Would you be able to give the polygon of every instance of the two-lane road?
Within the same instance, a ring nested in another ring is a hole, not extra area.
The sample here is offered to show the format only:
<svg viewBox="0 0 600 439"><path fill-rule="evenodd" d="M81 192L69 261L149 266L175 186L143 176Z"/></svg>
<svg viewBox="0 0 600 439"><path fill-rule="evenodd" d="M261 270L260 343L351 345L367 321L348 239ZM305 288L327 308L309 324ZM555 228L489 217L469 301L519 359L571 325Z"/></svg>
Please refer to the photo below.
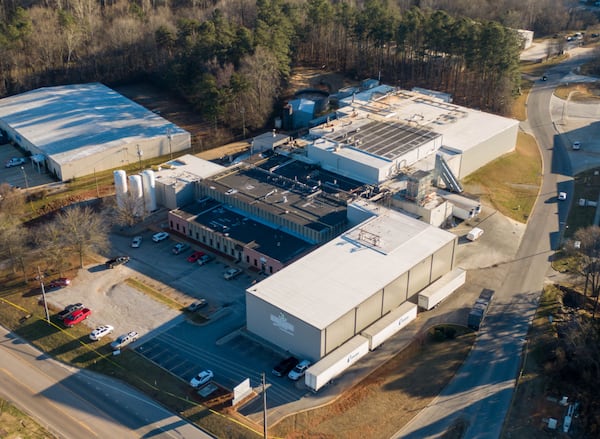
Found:
<svg viewBox="0 0 600 439"><path fill-rule="evenodd" d="M107 438L138 438L142 437L165 438L197 438L206 439L212 437L172 413L137 391L118 381L105 376L69 367L55 361L0 327L0 395L31 415L42 425L58 437L72 439Z"/></svg>

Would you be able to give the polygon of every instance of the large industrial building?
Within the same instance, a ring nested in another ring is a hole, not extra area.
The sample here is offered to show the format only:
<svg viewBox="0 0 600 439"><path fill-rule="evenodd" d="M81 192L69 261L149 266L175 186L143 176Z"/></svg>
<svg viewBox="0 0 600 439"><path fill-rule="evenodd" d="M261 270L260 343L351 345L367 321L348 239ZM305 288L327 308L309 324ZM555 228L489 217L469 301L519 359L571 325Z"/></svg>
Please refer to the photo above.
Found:
<svg viewBox="0 0 600 439"><path fill-rule="evenodd" d="M31 154L33 161L63 181L105 170L117 168L146 159L179 152L190 148L190 134L167 120L126 98L115 91L99 83L82 84L42 88L0 100L0 130L12 142Z"/></svg>
<svg viewBox="0 0 600 439"><path fill-rule="evenodd" d="M391 311L407 301L415 301L419 292L454 268L457 239L455 235L395 211L365 202L357 202L348 207L349 222L357 225L321 247L250 288L246 291L247 329L283 349L314 361L323 358Z"/></svg>
<svg viewBox="0 0 600 439"><path fill-rule="evenodd" d="M390 91L390 86L379 86L342 99L336 117L319 126L310 129L308 138L307 157L325 169L370 184L380 184L402 173L408 173L413 169L435 169L435 155L440 155L448 168L457 179L461 179L498 157L515 149L519 121L458 106L439 98L412 91L396 90Z"/></svg>

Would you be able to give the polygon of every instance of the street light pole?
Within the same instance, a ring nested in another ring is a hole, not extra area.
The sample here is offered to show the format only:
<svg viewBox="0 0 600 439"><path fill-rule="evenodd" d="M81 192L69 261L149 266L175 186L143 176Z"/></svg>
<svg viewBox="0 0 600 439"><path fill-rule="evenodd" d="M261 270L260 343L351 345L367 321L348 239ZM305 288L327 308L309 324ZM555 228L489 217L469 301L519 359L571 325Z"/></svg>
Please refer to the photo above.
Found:
<svg viewBox="0 0 600 439"><path fill-rule="evenodd" d="M28 180L26 172L23 166L20 167L20 168L24 176L25 183L27 191L29 190Z"/></svg>
<svg viewBox="0 0 600 439"><path fill-rule="evenodd" d="M142 156L142 152L138 143L137 148L137 153L139 161L139 167L140 173L142 170L142 161L141 163Z"/></svg>
<svg viewBox="0 0 600 439"><path fill-rule="evenodd" d="M264 371L262 374L262 380L263 402L263 429L264 439L268 439L267 413L267 409L266 388L266 379Z"/></svg>

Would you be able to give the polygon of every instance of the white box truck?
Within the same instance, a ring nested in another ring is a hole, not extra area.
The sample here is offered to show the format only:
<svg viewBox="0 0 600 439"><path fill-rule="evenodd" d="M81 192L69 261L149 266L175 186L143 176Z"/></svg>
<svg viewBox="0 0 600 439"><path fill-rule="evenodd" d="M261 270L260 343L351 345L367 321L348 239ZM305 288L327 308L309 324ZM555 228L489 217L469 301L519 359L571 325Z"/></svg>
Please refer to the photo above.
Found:
<svg viewBox="0 0 600 439"><path fill-rule="evenodd" d="M315 392L327 384L333 379L369 352L369 340L361 335L357 335L339 347L316 363L308 369L305 374L305 382L306 386Z"/></svg>
<svg viewBox="0 0 600 439"><path fill-rule="evenodd" d="M430 285L418 294L418 306L425 310L430 310L450 295L457 289L465 283L466 279L466 271L460 268L456 268L442 277L438 280Z"/></svg>
<svg viewBox="0 0 600 439"><path fill-rule="evenodd" d="M484 231L480 228L475 227L467 234L466 238L471 241L474 241L478 239L483 235Z"/></svg>
<svg viewBox="0 0 600 439"><path fill-rule="evenodd" d="M406 326L417 317L417 305L410 302L405 302L381 318L373 324L360 333L369 340L369 349L374 350L386 340L395 334L400 330Z"/></svg>

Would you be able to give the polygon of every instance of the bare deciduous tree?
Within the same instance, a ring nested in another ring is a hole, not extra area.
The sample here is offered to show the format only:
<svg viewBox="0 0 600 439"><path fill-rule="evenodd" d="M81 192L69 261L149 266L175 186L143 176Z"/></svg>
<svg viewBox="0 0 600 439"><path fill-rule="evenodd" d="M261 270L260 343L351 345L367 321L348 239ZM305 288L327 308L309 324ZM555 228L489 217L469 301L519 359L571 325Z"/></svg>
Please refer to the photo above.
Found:
<svg viewBox="0 0 600 439"><path fill-rule="evenodd" d="M146 214L144 200L143 198L134 197L130 192L127 192L119 202L115 202L111 209L114 213L114 222L119 225L123 226L130 227L143 220Z"/></svg>
<svg viewBox="0 0 600 439"><path fill-rule="evenodd" d="M79 255L80 264L80 268L83 268L83 261L85 256L95 251L100 251L105 250L108 246L108 239L109 227L104 216L100 213L95 211L88 206L84 207L76 206L67 209L57 215L56 221L66 245L73 251Z"/></svg>

